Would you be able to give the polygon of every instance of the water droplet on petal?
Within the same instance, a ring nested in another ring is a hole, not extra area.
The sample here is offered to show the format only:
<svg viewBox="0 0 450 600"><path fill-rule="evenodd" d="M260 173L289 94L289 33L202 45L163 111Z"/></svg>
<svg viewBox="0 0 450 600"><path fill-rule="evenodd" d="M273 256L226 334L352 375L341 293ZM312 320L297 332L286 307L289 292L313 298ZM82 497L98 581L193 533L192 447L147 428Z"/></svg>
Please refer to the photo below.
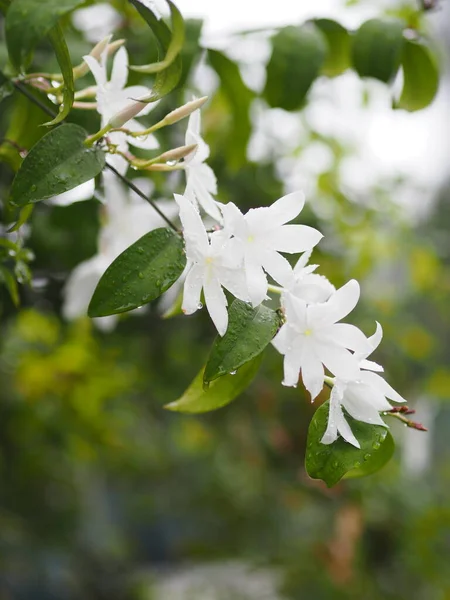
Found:
<svg viewBox="0 0 450 600"><path fill-rule="evenodd" d="M199 310L203 308L203 305L200 301L197 306L197 310L198 308Z"/></svg>

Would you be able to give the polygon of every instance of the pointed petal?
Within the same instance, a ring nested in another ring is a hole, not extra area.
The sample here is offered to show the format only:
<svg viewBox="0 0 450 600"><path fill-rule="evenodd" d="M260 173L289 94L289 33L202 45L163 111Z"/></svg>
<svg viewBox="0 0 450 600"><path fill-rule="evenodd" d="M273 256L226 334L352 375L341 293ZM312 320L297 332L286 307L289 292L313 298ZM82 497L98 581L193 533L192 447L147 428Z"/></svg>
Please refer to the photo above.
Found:
<svg viewBox="0 0 450 600"><path fill-rule="evenodd" d="M68 191L53 197L48 200L48 203L53 205L60 206L67 206L72 204L76 202L88 200L92 198L94 194L95 188L95 179L92 179Z"/></svg>
<svg viewBox="0 0 450 600"><path fill-rule="evenodd" d="M254 261L247 255L245 255L244 262L245 274L247 282L247 286L251 302L254 308L266 299L268 286L267 279L265 274L261 266L258 262Z"/></svg>
<svg viewBox="0 0 450 600"><path fill-rule="evenodd" d="M362 353L366 351L370 351L370 345L368 340L364 334L354 325L343 323L337 323L329 327L329 333L327 334L334 343L341 346L357 352Z"/></svg>
<svg viewBox="0 0 450 600"><path fill-rule="evenodd" d="M269 207L271 226L282 225L296 218L300 214L305 202L305 197L303 193L299 191L297 192L291 193L282 197Z"/></svg>
<svg viewBox="0 0 450 600"><path fill-rule="evenodd" d="M339 385L335 384L331 393L330 400L330 407L327 428L321 442L325 444L331 444L337 439L338 433L349 443L358 448L360 448L360 444L354 435L349 425L344 416L341 406L341 395L344 390L340 390Z"/></svg>
<svg viewBox="0 0 450 600"><path fill-rule="evenodd" d="M302 332L306 330L308 326L307 315L308 315L306 302L303 300L294 296L291 293L287 292L282 297L282 301L285 311L287 322L294 326L298 331Z"/></svg>
<svg viewBox="0 0 450 600"><path fill-rule="evenodd" d="M362 369L379 372L383 372L384 368L376 362L364 359L359 361L359 365L361 369Z"/></svg>
<svg viewBox="0 0 450 600"><path fill-rule="evenodd" d="M110 82L111 82L111 88L117 90L121 90L125 87L128 77L128 54L126 49L123 45L117 52L114 57L113 63Z"/></svg>
<svg viewBox="0 0 450 600"><path fill-rule="evenodd" d="M96 82L97 86L104 86L107 80L106 75L106 71L104 67L94 58L91 56L87 55L82 57L83 59L89 67L94 78Z"/></svg>
<svg viewBox="0 0 450 600"><path fill-rule="evenodd" d="M282 382L282 385L290 387L296 387L298 383L304 350L303 339L298 336L293 340L292 346L286 352L284 360L284 378Z"/></svg>
<svg viewBox="0 0 450 600"><path fill-rule="evenodd" d="M263 267L268 274L276 281L283 286L287 288L294 284L294 274L289 262L281 255L276 252L271 250L265 250L261 255L260 259Z"/></svg>
<svg viewBox="0 0 450 600"><path fill-rule="evenodd" d="M217 192L215 176L211 169L205 164L200 165L186 166L186 176L187 182L185 195L189 197L192 193L205 212L218 222L222 222L222 215L212 194Z"/></svg>
<svg viewBox="0 0 450 600"><path fill-rule="evenodd" d="M223 205L222 210L224 221L224 228L231 234L243 240L247 240L249 233L248 225L243 214L235 204L231 202Z"/></svg>
<svg viewBox="0 0 450 600"><path fill-rule="evenodd" d="M291 327L286 323L280 328L280 329L273 339L271 343L280 354L286 354L289 348L292 344L293 331Z"/></svg>
<svg viewBox="0 0 450 600"><path fill-rule="evenodd" d="M206 307L215 326L220 336L223 336L227 329L228 323L227 300L218 280L214 277L210 277L204 284L204 291Z"/></svg>
<svg viewBox="0 0 450 600"><path fill-rule="evenodd" d="M361 372L359 368L358 363L352 354L346 349L336 346L330 345L327 341L323 343L316 341L314 343L315 350L318 357L329 371L335 376L348 381L358 379Z"/></svg>
<svg viewBox="0 0 450 600"><path fill-rule="evenodd" d="M378 410L371 404L363 400L354 393L348 389L347 389L343 399L343 405L352 417L357 420L370 424L386 426L380 415Z"/></svg>
<svg viewBox="0 0 450 600"><path fill-rule="evenodd" d="M224 287L237 298L245 302L250 302L246 278L242 269L238 269L220 268L220 284Z"/></svg>
<svg viewBox="0 0 450 600"><path fill-rule="evenodd" d="M364 371L362 378L364 382L369 384L376 389L386 397L393 401L400 403L406 402L407 401L387 383L387 381L377 374L370 371Z"/></svg>
<svg viewBox="0 0 450 600"><path fill-rule="evenodd" d="M360 288L357 280L351 280L339 289L331 296L327 302L322 304L311 307L310 312L311 322L318 326L335 323L343 318L351 312L358 302L360 294Z"/></svg>
<svg viewBox="0 0 450 600"><path fill-rule="evenodd" d="M312 253L312 247L310 250L306 251L301 255L296 264L294 268L295 275L301 273L306 266L307 265Z"/></svg>
<svg viewBox="0 0 450 600"><path fill-rule="evenodd" d="M267 232L264 237L265 244L270 247L279 252L294 253L304 252L312 249L324 237L317 229L303 225L284 225L273 230Z"/></svg>
<svg viewBox="0 0 450 600"><path fill-rule="evenodd" d="M379 322L376 322L376 331L373 335L368 338L369 341L373 351L378 347L381 342L383 335L383 331L381 326Z"/></svg>
<svg viewBox="0 0 450 600"><path fill-rule="evenodd" d="M311 396L311 401L313 401L322 390L324 383L324 369L320 360L315 356L314 352L308 350L303 353L303 357L301 365L301 370L303 382L306 388L309 392Z"/></svg>
<svg viewBox="0 0 450 600"><path fill-rule="evenodd" d="M196 261L200 260L207 255L209 248L209 243L206 231L204 225L198 212L189 199L181 195L173 194L180 210L180 217L183 227L183 232L186 245L186 252L189 259Z"/></svg>
<svg viewBox="0 0 450 600"><path fill-rule="evenodd" d="M201 291L203 286L204 274L204 269L198 265L192 265L187 274L186 279L184 284L182 310L186 315L192 314L198 310L200 306Z"/></svg>

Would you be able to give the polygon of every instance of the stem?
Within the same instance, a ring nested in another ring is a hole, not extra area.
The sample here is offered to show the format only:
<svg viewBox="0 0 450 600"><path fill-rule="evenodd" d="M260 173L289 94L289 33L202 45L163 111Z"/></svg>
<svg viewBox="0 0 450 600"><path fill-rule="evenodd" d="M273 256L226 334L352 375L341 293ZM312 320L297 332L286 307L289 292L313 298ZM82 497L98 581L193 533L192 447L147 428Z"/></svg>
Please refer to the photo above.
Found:
<svg viewBox="0 0 450 600"><path fill-rule="evenodd" d="M149 198L130 180L124 176L111 165L106 163L106 167L111 171L141 198L148 202L159 215L176 233L180 233L178 229L174 224L159 208L153 201ZM24 85L17 81L12 81L12 83L16 89L42 110L48 115L53 118L56 118L56 113L49 108L31 93Z"/></svg>
<svg viewBox="0 0 450 600"><path fill-rule="evenodd" d="M110 164L106 163L106 167L111 171L120 179L131 189L143 199L148 202L164 221L177 233L179 233L178 229L166 215L160 210L158 206L139 189L133 182L123 175L118 171Z"/></svg>
<svg viewBox="0 0 450 600"><path fill-rule="evenodd" d="M270 285L269 283L268 287L268 291L270 291L274 293L280 294L280 295L285 291L284 288L278 286Z"/></svg>
<svg viewBox="0 0 450 600"><path fill-rule="evenodd" d="M398 412L387 411L382 413L384 417L385 416L389 416L397 419L403 423L408 427L421 431L429 431L422 424L411 420L406 417Z"/></svg>
<svg viewBox="0 0 450 600"><path fill-rule="evenodd" d="M91 147L94 143L103 137L110 131L111 127L108 122L106 125L94 134L88 137L84 142L84 143L87 147Z"/></svg>

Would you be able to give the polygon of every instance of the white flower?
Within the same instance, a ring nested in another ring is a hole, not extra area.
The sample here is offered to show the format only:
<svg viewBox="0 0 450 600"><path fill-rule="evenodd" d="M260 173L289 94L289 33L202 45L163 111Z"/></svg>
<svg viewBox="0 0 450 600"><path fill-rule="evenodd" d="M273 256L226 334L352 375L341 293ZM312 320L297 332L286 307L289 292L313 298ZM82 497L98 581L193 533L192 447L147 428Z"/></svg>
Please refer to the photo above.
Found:
<svg viewBox="0 0 450 600"><path fill-rule="evenodd" d="M266 297L268 286L267 277L264 270L276 281L285 287L290 287L295 283L292 269L289 263L279 252L292 253L307 251L313 248L323 236L320 232L311 227L303 225L285 225L298 216L304 206L304 197L302 193L298 192L286 195L275 202L272 206L252 209L244 216L238 208L232 203L223 205L224 227L229 234L234 236L233 240L243 255L246 279L251 301L254 307L260 304Z"/></svg>
<svg viewBox="0 0 450 600"><path fill-rule="evenodd" d="M185 139L185 145L197 144L197 148L192 154L187 156L184 160L184 164L187 182L184 196L188 198L195 204L199 204L205 212L219 222L222 222L222 216L217 204L212 195L217 194L217 181L213 170L205 162L210 153L209 147L200 135L201 120L199 108L190 114Z"/></svg>
<svg viewBox="0 0 450 600"><path fill-rule="evenodd" d="M377 348L382 338L382 328L378 322L375 334L368 339L371 349L367 352L355 354L359 361L359 365L362 370L358 376L357 380L347 380L336 378L330 397L330 408L327 428L321 442L325 444L331 444L336 440L339 434L349 443L360 449L360 446L343 414L342 407L355 419L366 423L379 425L387 427L379 415L380 411L389 411L392 407L387 399L401 403L405 401L384 379L372 371L383 371L382 367L376 363L365 359Z"/></svg>
<svg viewBox="0 0 450 600"><path fill-rule="evenodd" d="M282 298L285 310L286 322L275 337L272 343L279 352L284 355L284 376L283 385L296 387L301 369L304 385L311 395L312 401L320 392L324 383L324 366L333 374L346 380L357 379L360 372L358 360L349 350L363 353L371 350L368 340L358 328L352 325L338 322L356 306L360 293L358 281L351 280L333 294L326 303L311 305L289 293L285 293Z"/></svg>
<svg viewBox="0 0 450 600"><path fill-rule="evenodd" d="M217 231L209 237L196 207L184 196L174 194L180 210L180 218L182 223L188 263L188 270L184 287L184 292L182 308L185 314L191 314L201 307L200 299L203 288L206 307L220 335L224 335L228 325L227 300L222 287L226 288L235 296L244 301L248 301L248 294L239 259L228 245L229 237L222 231Z"/></svg>
<svg viewBox="0 0 450 600"><path fill-rule="evenodd" d="M93 197L95 190L95 180L92 179L68 191L53 197L47 200L47 203L56 206L68 206L73 203L88 200Z"/></svg>
<svg viewBox="0 0 450 600"><path fill-rule="evenodd" d="M149 95L151 90L144 86L140 85L125 87L128 77L128 55L125 48L121 47L115 55L110 80L107 75L107 67L108 47L103 51L99 62L90 55L83 57L95 78L97 86L97 109L101 117L101 126L104 127L112 117L129 106L132 101ZM145 149L154 149L158 147L158 143L154 135L148 135L141 139L129 136L122 132L109 132L108 138L112 144L116 145L120 151L127 152L128 144ZM128 162L119 155L107 155L107 161L123 174L127 171ZM127 124L127 129L134 132L143 131L145 127L132 118ZM147 104L140 113L141 116L148 114L158 102L153 102Z"/></svg>
<svg viewBox="0 0 450 600"><path fill-rule="evenodd" d="M80 9L74 12L72 18L73 23L76 28L84 33L86 40L93 43L97 42L116 29L120 26L122 19L120 13L113 8L110 4L104 3L100 3L95 5Z"/></svg>
<svg viewBox="0 0 450 600"><path fill-rule="evenodd" d="M326 302L336 290L326 277L313 272L318 268L318 265L308 265L308 263L312 250L303 254L299 259L294 268L294 280L289 290L293 295L304 300L308 304L314 304Z"/></svg>

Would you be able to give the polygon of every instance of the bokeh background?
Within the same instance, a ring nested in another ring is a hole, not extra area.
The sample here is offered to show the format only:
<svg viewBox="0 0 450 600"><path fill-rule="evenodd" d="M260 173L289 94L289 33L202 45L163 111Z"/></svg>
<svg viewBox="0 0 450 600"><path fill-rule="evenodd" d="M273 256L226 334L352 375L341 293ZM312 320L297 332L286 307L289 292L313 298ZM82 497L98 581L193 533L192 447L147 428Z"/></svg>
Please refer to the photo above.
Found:
<svg viewBox="0 0 450 600"><path fill-rule="evenodd" d="M210 163L219 179L219 198L245 208L271 204L285 192L304 188L308 201L301 217L326 235L313 260L337 287L354 277L362 283L362 298L352 321L371 335L376 319L382 323L386 335L377 355L394 387L407 399L429 431L421 433L390 422L397 445L395 457L381 472L366 479L344 481L331 490L307 477L303 465L307 427L315 409L302 389L283 389L281 357L269 347L259 374L249 389L232 404L213 413L195 417L166 412L163 405L178 398L205 361L215 333L204 311L189 318L179 316L163 320L157 303L142 315L124 315L113 332L101 332L87 317L68 322L61 318L62 289L72 268L95 254L101 206L96 198L64 208L41 203L34 212L26 243L34 254L32 286L22 286L20 310L15 309L4 287L0 289L0 600L17 600L279 600L283 599L446 600L450 598L450 366L450 203L450 132L448 71L450 6L443 0L421 17L440 54L442 81L433 105L415 114L392 110L393 89L375 80L362 80L350 71L334 79L318 78L302 111L270 110L258 94L263 87L273 27L300 23L311 17L330 17L353 29L369 17L392 13L402 17L419 8L419 2L332 1L260 3L252 0L222 3L178 0L188 26L182 85L154 110L160 117L195 94L211 94L203 113L204 135L211 147ZM127 2L112 1L101 18L86 19L80 11L65 26L74 64L108 31L125 38L134 65L153 59L148 30ZM0 137L15 127L24 149L33 145L36 127L47 118L29 103L19 119L17 105L27 100L13 96L0 106ZM239 66L245 87L226 77L221 81L206 60L202 47L220 49ZM13 153L1 145L0 198L4 198L13 174ZM158 174L153 180L158 198L182 191L183 180ZM160 135L162 148L183 144L184 123ZM94 112L74 112L70 118L95 132L98 120ZM55 68L49 47L41 45L35 63ZM5 42L0 32L0 59L6 59Z"/></svg>

